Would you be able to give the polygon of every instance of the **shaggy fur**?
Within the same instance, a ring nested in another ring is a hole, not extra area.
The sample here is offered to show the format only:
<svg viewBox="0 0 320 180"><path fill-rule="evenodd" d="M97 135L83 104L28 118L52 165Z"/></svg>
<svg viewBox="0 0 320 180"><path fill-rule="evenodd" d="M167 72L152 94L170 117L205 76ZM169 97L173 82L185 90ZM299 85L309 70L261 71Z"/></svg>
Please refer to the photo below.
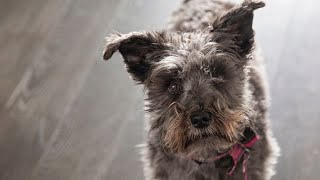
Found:
<svg viewBox="0 0 320 180"><path fill-rule="evenodd" d="M211 164L197 164L193 160L202 161L226 151L244 138L243 132L246 127L253 129L262 138L251 150L248 165L248 174L249 180L266 180L271 178L279 151L277 144L271 133L266 115L268 104L262 59L254 45L254 33L252 29L253 11L264 6L264 2L245 1L240 5L214 0L185 0L180 7L174 14L167 30L155 32L134 32L126 34L114 34L108 37L103 59L109 59L115 51L119 51L122 55L128 71L134 80L144 85L146 92L146 105L148 129L148 139L143 149L144 168L146 179L169 180L242 180L243 176L240 164L236 170L234 175L230 177L225 174L231 163L223 159ZM190 120L192 115L197 112L207 112L211 114L208 126L200 129L193 126Z"/></svg>

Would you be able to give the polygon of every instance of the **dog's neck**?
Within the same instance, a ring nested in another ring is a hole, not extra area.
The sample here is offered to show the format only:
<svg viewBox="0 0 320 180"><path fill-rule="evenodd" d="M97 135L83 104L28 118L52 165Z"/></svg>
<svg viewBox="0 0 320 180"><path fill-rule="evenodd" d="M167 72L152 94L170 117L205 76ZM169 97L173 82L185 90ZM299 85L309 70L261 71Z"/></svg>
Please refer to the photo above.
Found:
<svg viewBox="0 0 320 180"><path fill-rule="evenodd" d="M244 131L242 140L237 143L234 145L227 151L216 156L210 158L202 162L197 160L193 160L200 165L202 164L206 164L215 163L216 168L220 168L227 169L227 173L225 174L232 176L237 166L241 163L242 163L243 172L245 180L247 179L247 162L249 158L250 153L250 149L255 145L260 138L255 132L252 128L248 127Z"/></svg>

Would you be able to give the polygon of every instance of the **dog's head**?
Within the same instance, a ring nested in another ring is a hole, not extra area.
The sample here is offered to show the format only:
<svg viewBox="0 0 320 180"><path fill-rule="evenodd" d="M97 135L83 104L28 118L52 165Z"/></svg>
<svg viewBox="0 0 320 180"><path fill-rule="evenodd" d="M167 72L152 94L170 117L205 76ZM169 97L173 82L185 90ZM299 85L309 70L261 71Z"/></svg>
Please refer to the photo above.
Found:
<svg viewBox="0 0 320 180"><path fill-rule="evenodd" d="M247 84L247 63L250 58L254 43L254 33L252 29L253 11L258 8L263 7L265 3L245 1L242 5L234 8L218 17L207 29L191 33L169 32L164 31L158 32L134 32L127 34L114 34L107 38L107 42L104 59L109 59L115 51L119 50L122 55L128 71L134 80L144 85L147 92L147 106L152 118L150 133L157 137L163 148L170 152L191 156L199 156L208 152L225 150L238 141L244 128L249 122L249 116L251 108L249 102L250 96Z"/></svg>

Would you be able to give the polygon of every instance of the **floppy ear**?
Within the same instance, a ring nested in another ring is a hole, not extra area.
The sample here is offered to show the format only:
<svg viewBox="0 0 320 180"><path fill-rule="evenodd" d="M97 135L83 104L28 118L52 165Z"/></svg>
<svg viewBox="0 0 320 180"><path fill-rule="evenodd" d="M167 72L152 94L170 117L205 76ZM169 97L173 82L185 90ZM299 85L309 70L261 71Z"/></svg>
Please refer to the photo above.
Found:
<svg viewBox="0 0 320 180"><path fill-rule="evenodd" d="M106 45L103 58L106 60L110 59L112 57L113 53L119 50L123 58L127 68L127 71L132 75L133 79L141 83L143 83L147 76L152 64L156 62L161 60L167 53L167 47L163 41L164 32L160 33L152 32L154 33L142 32L134 32L126 34L120 34L116 33L106 38Z"/></svg>
<svg viewBox="0 0 320 180"><path fill-rule="evenodd" d="M234 41L235 48L234 50L240 54L238 55L244 56L251 52L254 42L254 32L252 28L253 16L253 12L254 10L265 6L265 3L261 1L245 0L241 5L234 8L230 10L225 14L216 19L212 26L213 27L212 32L221 33L222 36L214 40L219 41L223 41L225 36L229 37L231 36Z"/></svg>

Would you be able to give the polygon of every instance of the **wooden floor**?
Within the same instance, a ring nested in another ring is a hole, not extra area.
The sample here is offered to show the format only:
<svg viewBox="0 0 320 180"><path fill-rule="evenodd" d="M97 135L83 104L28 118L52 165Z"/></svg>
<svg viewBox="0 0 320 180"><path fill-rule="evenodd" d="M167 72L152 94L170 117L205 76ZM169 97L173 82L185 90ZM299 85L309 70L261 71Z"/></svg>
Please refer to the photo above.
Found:
<svg viewBox="0 0 320 180"><path fill-rule="evenodd" d="M138 157L138 150L135 146L143 141L143 97L142 88L136 85L129 79L118 54L108 63L102 61L102 51L105 36L113 30L124 32L146 29L158 29L164 27L169 14L179 5L178 0L149 1L145 0L54 0L0 0L0 180L70 180L104 179L109 180L143 180L141 164ZM272 96L272 108L270 113L273 129L282 149L282 154L277 167L277 175L272 179L285 180L320 180L320 140L319 136L320 118L320 61L319 57L320 45L320 21L319 0L269 0L266 7L256 12L255 26L258 42L264 50Z"/></svg>

